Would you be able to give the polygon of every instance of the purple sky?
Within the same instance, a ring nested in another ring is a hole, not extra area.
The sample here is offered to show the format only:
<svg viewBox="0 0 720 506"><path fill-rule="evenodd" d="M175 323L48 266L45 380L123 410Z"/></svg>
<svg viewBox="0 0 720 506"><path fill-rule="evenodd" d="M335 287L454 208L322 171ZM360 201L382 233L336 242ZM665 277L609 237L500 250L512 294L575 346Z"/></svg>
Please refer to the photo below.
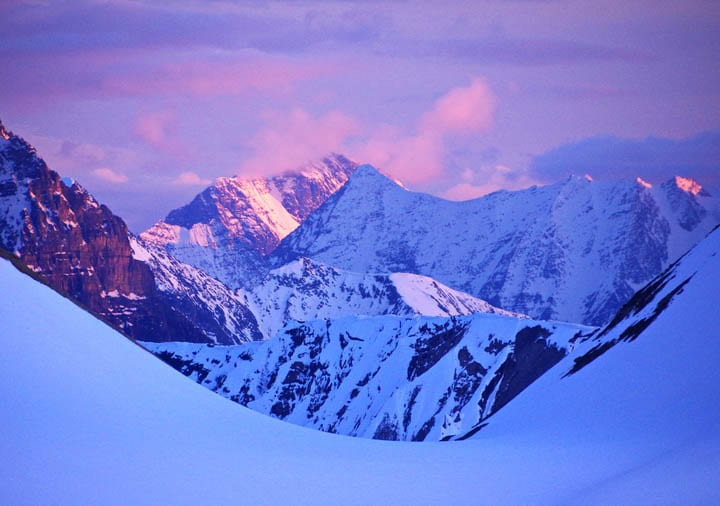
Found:
<svg viewBox="0 0 720 506"><path fill-rule="evenodd" d="M335 1L331 0L243 1L1 1L0 10L0 117L7 127L31 141L54 170L77 179L125 219L136 233L190 198L218 175L270 175L334 151L374 164L404 181L409 188L454 198L468 198L501 188L511 189L555 181L571 173L589 173L595 178L640 176L653 183L680 172L720 191L720 2L677 0L551 0Z"/></svg>

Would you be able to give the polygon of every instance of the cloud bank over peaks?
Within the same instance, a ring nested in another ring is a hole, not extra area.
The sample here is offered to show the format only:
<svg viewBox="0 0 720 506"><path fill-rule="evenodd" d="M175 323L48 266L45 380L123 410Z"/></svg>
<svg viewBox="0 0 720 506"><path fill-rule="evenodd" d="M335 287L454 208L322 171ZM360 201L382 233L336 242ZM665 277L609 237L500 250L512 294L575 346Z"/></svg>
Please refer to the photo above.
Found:
<svg viewBox="0 0 720 506"><path fill-rule="evenodd" d="M564 178L571 174L582 174L587 173L605 179L631 179L641 177L650 183L657 183L678 175L690 177L711 188L720 188L720 130L699 133L685 139L673 139L657 137L649 137L642 139L629 139L610 136L593 137L562 145L534 158L529 166L529 174L542 181L551 182Z"/></svg>
<svg viewBox="0 0 720 506"><path fill-rule="evenodd" d="M358 157L380 167L407 183L426 183L442 177L445 171L449 140L454 139L457 143L491 129L497 105L497 99L486 80L477 77L472 79L469 85L455 87L436 100L431 110L423 114L419 119L414 133L407 133L395 127L386 126L371 134L364 145L359 146Z"/></svg>
<svg viewBox="0 0 720 506"><path fill-rule="evenodd" d="M498 101L490 86L484 79L475 77L466 85L454 87L435 100L429 110L419 115L412 128L391 124L371 124L335 109L316 115L298 107L285 112L276 111L266 112L264 116L265 125L247 144L253 154L239 167L239 174L245 176L268 175L295 167L309 160L321 157L332 151L345 153L357 162L370 163L406 183L427 183L444 176L449 142L466 142L491 128Z"/></svg>
<svg viewBox="0 0 720 506"><path fill-rule="evenodd" d="M332 110L323 114L315 115L299 108L294 108L286 112L268 111L264 114L265 126L256 133L247 144L253 154L240 165L239 174L243 176L267 176L298 167L310 160L320 158L330 152L341 152L345 150L347 140L358 133L360 129L358 121L343 112Z"/></svg>
<svg viewBox="0 0 720 506"><path fill-rule="evenodd" d="M507 190L517 190L527 188L538 182L524 170L519 170L500 164L495 164L486 167L482 166L474 170L469 168L464 170L461 175L461 182L452 186L439 195L449 200L460 201L473 199L502 189Z"/></svg>

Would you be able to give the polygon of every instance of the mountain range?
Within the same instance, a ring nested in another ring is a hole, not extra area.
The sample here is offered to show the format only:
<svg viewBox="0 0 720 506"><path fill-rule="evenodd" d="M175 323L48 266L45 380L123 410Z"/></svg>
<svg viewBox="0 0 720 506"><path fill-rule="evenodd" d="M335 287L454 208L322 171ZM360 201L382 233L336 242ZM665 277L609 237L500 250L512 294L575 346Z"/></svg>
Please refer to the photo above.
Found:
<svg viewBox="0 0 720 506"><path fill-rule="evenodd" d="M610 333L584 342L590 349L648 316L659 313L632 342L621 341L573 375L566 376L578 355L569 355L489 419L486 426L460 443L402 444L333 436L284 423L240 407L187 380L89 314L0 260L0 292L14 296L0 298L0 318L5 339L0 360L3 428L0 449L5 465L0 465L0 500L5 504L196 504L246 502L254 504L400 504L404 503L503 504L716 504L720 499L716 478L720 469L718 418L719 349L716 288L720 282L718 235L717 231L667 273L665 285L643 304L634 303ZM658 313L658 303L688 280Z"/></svg>
<svg viewBox="0 0 720 506"><path fill-rule="evenodd" d="M304 426L349 435L396 440L436 440L465 439L484 426L487 420L548 370L561 370L564 378L574 375L617 345L626 346L645 334L659 318L680 326L685 317L694 320L688 330L698 340L717 332L713 317L691 306L697 298L713 300L714 280L720 272L720 227L716 227L701 243L638 291L604 328L518 319L512 315L481 314L446 318L413 318L390 316L321 320L288 326L273 339L260 344L219 347L181 343L144 343L145 347L184 374L220 394L253 409ZM685 315L672 304L677 297L691 308ZM693 288L693 296L683 294Z"/></svg>
<svg viewBox="0 0 720 506"><path fill-rule="evenodd" d="M453 290L425 277L405 274L389 275L357 275L305 260L277 269L271 269L258 253L248 247L249 237L239 238L237 243L259 259L246 265L228 249L189 245L199 252L218 251L241 272L253 272L258 281L250 288L234 290L198 267L183 262L171 254L179 251L172 245L164 245L131 234L122 220L97 201L77 182L60 176L49 168L26 141L1 127L0 148L0 251L18 258L36 276L130 337L146 341L179 341L230 344L271 338L290 318L300 320L356 314L412 314L451 315L502 311L472 297ZM336 156L310 171L273 179L274 185L305 192L311 202L314 195L326 195L341 179L325 180L333 167L343 174L355 167L343 157ZM310 211L288 196L283 201L300 218ZM238 180L228 180L225 187L249 188ZM257 262L263 262L263 269L252 271ZM255 180L250 187L268 187ZM216 193L207 191L193 201L202 202L203 195Z"/></svg>
<svg viewBox="0 0 720 506"><path fill-rule="evenodd" d="M540 319L569 321L602 326L641 287L720 223L719 202L691 180L678 177L654 187L641 180L596 182L587 177L572 177L553 185L512 192L501 191L471 201L452 202L406 190L368 165L357 169L349 181L279 245L271 259L278 265L303 256L347 270L363 272L410 272L429 276L451 287L488 301L492 305Z"/></svg>
<svg viewBox="0 0 720 506"><path fill-rule="evenodd" d="M720 206L697 182L679 176L655 187L643 181L594 182L588 177L572 177L557 184L511 192L503 191L461 203L409 191L374 168L335 155L272 179L222 178L137 238L122 221L77 182L52 172L29 144L0 125L0 251L24 271L69 298L197 382L234 401L271 416L324 431L378 439L407 440L471 439L530 386L562 367L570 378L613 348L626 345L645 333L692 283L689 277L674 282L699 253L679 257L720 224ZM715 230L701 244L717 243Z"/></svg>
<svg viewBox="0 0 720 506"><path fill-rule="evenodd" d="M502 191L470 201L454 202L410 191L370 166L361 167L336 154L318 163L305 166L296 174L266 179L221 178L185 206L169 213L167 218L140 235L143 239L166 249L171 255L202 269L232 288L255 288L273 268L304 258L353 273L412 273L426 276L499 307L545 320L571 321L591 325L604 325L632 294L699 240L720 220L720 203L693 180L679 176L655 186L642 180L597 182L588 177L571 177L554 185L513 192ZM293 188L322 188L313 193L302 213L288 204L294 215L283 222L278 216L288 214L283 206Z"/></svg>
<svg viewBox="0 0 720 506"><path fill-rule="evenodd" d="M440 440L460 436L480 424L566 355L570 341L592 332L594 328L570 324L540 322L503 315L478 314L446 318L381 316L318 320L287 326L271 340L247 345L217 347L184 343L141 343L148 349L181 372L220 394L257 411L301 425L339 434L391 440Z"/></svg>

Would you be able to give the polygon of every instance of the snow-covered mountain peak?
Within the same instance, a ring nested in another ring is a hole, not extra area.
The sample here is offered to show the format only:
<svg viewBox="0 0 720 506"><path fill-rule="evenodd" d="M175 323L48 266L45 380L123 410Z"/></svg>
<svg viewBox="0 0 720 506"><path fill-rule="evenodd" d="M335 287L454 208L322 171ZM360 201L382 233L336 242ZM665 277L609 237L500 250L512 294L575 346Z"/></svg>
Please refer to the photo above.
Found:
<svg viewBox="0 0 720 506"><path fill-rule="evenodd" d="M649 183L640 177L637 177L635 181L636 181L637 184L645 188L647 188L649 189L653 187L653 185Z"/></svg>
<svg viewBox="0 0 720 506"><path fill-rule="evenodd" d="M695 196L709 196L709 193L703 189L703 188L698 182L693 179L680 176L676 176L668 182L682 190Z"/></svg>
<svg viewBox="0 0 720 506"><path fill-rule="evenodd" d="M589 174L585 174L581 175L577 174L570 174L561 184L584 184L593 182L595 180Z"/></svg>
<svg viewBox="0 0 720 506"><path fill-rule="evenodd" d="M226 286L199 271L168 257L164 251L152 251L140 247L121 219L100 203L80 184L51 170L28 143L17 135L9 135L9 139L0 138L0 250L13 256L47 284L132 338L230 343L259 337L253 316Z"/></svg>
<svg viewBox="0 0 720 506"><path fill-rule="evenodd" d="M346 182L358 165L340 154L332 154L320 160L311 162L281 175L265 178L220 177L187 205L172 211L167 216L141 235L144 240L165 248L178 259L202 269L232 287L244 286L251 277L255 281L264 274L256 271L262 270L263 257L273 251L279 243Z"/></svg>
<svg viewBox="0 0 720 506"><path fill-rule="evenodd" d="M373 177L382 176L378 170L373 165L369 164L363 164L358 166L355 172L355 178L369 177Z"/></svg>
<svg viewBox="0 0 720 506"><path fill-rule="evenodd" d="M388 189L392 188L405 189L405 187L398 181L383 173L371 164L364 164L357 167L357 168L350 178L349 183L355 186L358 186L370 189L373 188L381 188Z"/></svg>
<svg viewBox="0 0 720 506"><path fill-rule="evenodd" d="M7 131L2 122L2 120L0 120L0 137L5 140L9 140L11 136L11 133Z"/></svg>
<svg viewBox="0 0 720 506"><path fill-rule="evenodd" d="M577 175L552 185L511 192L497 192L471 201L451 202L430 195L405 191L371 168L365 167L287 238L271 257L277 266L302 256L354 272L409 272L425 275L500 307L539 318L598 324L605 323L632 293L677 258L720 221L717 202L711 198L699 198L675 186L647 188L636 181L591 181Z"/></svg>
<svg viewBox="0 0 720 506"><path fill-rule="evenodd" d="M373 192L374 189L384 191L392 191L400 189L412 193L405 185L402 181L374 166L370 164L363 164L358 167L349 179L349 184L359 188L364 189L368 192Z"/></svg>
<svg viewBox="0 0 720 506"><path fill-rule="evenodd" d="M256 317L263 335L267 339L273 338L289 320L302 321L360 316L392 315L411 316L417 315L446 317L482 313L489 313L521 318L526 316L497 308L482 300L450 288L429 277L406 273L380 274L353 272L332 267L308 258L301 257L268 272L265 277L252 287L239 289L238 293Z"/></svg>

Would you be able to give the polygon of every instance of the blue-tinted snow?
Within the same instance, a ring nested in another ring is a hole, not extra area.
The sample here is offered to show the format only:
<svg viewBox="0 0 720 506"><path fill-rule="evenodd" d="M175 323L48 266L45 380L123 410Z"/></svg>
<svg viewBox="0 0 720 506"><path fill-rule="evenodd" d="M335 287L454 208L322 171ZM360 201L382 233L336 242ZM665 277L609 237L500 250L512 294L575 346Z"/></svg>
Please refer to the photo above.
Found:
<svg viewBox="0 0 720 506"><path fill-rule="evenodd" d="M604 374L595 385L598 393L569 398L581 404L576 409L585 414L570 433L583 440L562 436L575 422L563 417L576 411L539 404L530 408L538 416L512 429L510 415L506 431L496 422L481 439L450 443L394 443L355 439L319 433L273 420L240 407L191 382L53 292L14 270L7 262L0 262L0 326L4 340L0 361L0 456L0 504L35 504L542 504L562 502L631 503L664 502L719 502L720 492L714 484L720 469L717 446L718 424L711 424L719 404L684 414L665 410L645 415L669 417L647 425L676 444L661 454L653 432L636 424L643 414L625 417L628 406L607 401L594 421L594 401L601 392L616 400L615 388L653 387L652 380L638 383L608 379ZM677 398L671 408L683 408L718 392L717 372L705 368L713 359L713 347L703 347L686 332L678 335L689 340L672 354L678 364L668 372L693 371L684 379L657 380L661 388L679 382L672 392L685 392L692 401ZM617 431L602 428L609 418L634 437L616 437ZM652 340L637 340L635 344L652 350ZM680 338L658 335L661 345ZM665 368L645 372L660 379ZM683 322L672 320L678 331L689 328ZM662 367L672 367L672 361L663 359ZM649 354L642 365L654 359Z"/></svg>

